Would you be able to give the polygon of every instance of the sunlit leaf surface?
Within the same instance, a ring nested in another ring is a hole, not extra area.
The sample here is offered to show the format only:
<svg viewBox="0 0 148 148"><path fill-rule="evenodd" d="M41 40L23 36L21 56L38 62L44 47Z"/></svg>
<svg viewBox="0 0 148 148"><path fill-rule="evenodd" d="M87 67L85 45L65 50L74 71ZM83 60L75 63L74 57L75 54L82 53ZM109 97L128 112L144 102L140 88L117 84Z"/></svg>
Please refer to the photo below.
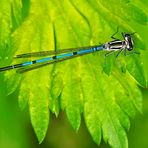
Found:
<svg viewBox="0 0 148 148"><path fill-rule="evenodd" d="M61 109L65 110L70 123L75 130L78 130L81 123L81 116L84 116L86 125L94 141L99 144L102 138L112 147L117 148L124 148L128 147L128 142L125 129L129 129L130 125L129 117L134 117L136 109L142 112L142 96L137 84L146 87L146 82L140 56L142 55L132 54L126 57L122 53L117 60L114 54L105 60L104 56L105 52L99 52L66 61L27 72L23 74L19 74L14 71L4 72L4 79L8 94L12 93L19 86L19 105L22 110L28 103L30 113L31 121L40 144L45 137L49 121L49 111L53 112L57 117ZM55 0L26 0L13 0L9 3L2 0L0 2L0 67L21 62L27 59L13 59L13 55L29 52L33 52L45 50L61 50L65 48L80 47L92 45L97 45L111 40L110 36L116 32L117 27L119 27L119 33L115 36L122 39L120 32L127 32L132 33L136 31L131 24L148 25L148 17L146 8L143 1L136 0L132 2L128 0L107 0L90 0L86 1L82 0L61 1ZM144 49L144 44L139 33L133 35L135 46L134 50L140 52L141 49ZM138 7L139 3L143 8Z"/></svg>

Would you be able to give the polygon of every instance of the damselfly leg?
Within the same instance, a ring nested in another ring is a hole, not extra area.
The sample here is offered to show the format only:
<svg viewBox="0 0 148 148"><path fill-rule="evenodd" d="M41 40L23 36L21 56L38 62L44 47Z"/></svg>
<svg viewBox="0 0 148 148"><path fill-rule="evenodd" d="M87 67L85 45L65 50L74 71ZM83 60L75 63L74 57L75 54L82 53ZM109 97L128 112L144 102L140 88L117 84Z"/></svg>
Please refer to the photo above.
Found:
<svg viewBox="0 0 148 148"><path fill-rule="evenodd" d="M124 49L125 53L126 51L127 50L123 48L120 50L119 51L116 55L116 58L118 58L118 57Z"/></svg>
<svg viewBox="0 0 148 148"><path fill-rule="evenodd" d="M110 55L114 53L115 51L116 50L111 50L113 51L110 51L105 54L105 58Z"/></svg>
<svg viewBox="0 0 148 148"><path fill-rule="evenodd" d="M104 62L103 67L106 67L107 65L107 57L114 53L116 51L113 50L111 51L110 51L106 53L105 52L104 58Z"/></svg>
<svg viewBox="0 0 148 148"><path fill-rule="evenodd" d="M113 39L118 39L114 37L116 36L115 35L119 32L119 27L117 27L117 29L115 33L110 37Z"/></svg>
<svg viewBox="0 0 148 148"><path fill-rule="evenodd" d="M135 51L129 52L127 54L127 50L125 49L124 51L124 55L127 56L134 54L140 55L140 53Z"/></svg>

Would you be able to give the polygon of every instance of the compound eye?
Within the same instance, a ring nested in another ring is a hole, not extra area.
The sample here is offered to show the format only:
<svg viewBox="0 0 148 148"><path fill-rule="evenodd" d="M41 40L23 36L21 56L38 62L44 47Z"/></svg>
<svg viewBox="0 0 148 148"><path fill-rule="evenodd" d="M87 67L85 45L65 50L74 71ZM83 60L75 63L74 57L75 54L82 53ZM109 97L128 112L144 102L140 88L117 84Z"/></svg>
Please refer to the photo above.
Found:
<svg viewBox="0 0 148 148"><path fill-rule="evenodd" d="M130 34L125 34L125 38L130 38Z"/></svg>
<svg viewBox="0 0 148 148"><path fill-rule="evenodd" d="M128 51L132 51L133 49L132 45L131 47L128 47L127 49Z"/></svg>
<svg viewBox="0 0 148 148"><path fill-rule="evenodd" d="M128 43L128 48L127 46L128 51L134 50L133 49L133 41L130 39Z"/></svg>

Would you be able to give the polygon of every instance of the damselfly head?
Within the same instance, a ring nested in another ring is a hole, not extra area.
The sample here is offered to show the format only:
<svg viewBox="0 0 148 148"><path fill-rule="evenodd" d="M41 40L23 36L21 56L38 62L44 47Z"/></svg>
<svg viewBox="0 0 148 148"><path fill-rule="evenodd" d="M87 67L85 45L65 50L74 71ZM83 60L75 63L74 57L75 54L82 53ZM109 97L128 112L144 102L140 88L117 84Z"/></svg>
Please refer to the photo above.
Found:
<svg viewBox="0 0 148 148"><path fill-rule="evenodd" d="M127 50L129 51L133 50L133 38L132 40L131 34L124 34L124 38Z"/></svg>

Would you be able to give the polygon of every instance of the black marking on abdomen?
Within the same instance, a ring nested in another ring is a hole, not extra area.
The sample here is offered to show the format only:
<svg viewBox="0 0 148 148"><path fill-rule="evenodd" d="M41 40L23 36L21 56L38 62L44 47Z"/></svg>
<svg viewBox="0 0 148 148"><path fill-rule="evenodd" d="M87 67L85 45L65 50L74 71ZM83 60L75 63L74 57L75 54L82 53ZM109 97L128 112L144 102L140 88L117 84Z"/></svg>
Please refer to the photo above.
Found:
<svg viewBox="0 0 148 148"><path fill-rule="evenodd" d="M73 52L73 55L77 55L77 52Z"/></svg>
<svg viewBox="0 0 148 148"><path fill-rule="evenodd" d="M57 59L57 56L54 56L51 58L56 59Z"/></svg>
<svg viewBox="0 0 148 148"><path fill-rule="evenodd" d="M32 64L35 64L36 62L36 60L32 61Z"/></svg>

